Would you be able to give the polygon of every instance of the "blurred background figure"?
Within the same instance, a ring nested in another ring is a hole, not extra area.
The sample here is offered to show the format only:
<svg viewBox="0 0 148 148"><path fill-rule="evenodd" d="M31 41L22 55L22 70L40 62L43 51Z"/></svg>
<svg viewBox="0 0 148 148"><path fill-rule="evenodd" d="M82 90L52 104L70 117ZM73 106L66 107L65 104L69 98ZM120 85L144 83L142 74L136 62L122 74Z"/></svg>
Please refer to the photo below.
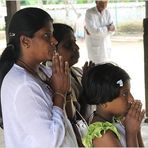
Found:
<svg viewBox="0 0 148 148"><path fill-rule="evenodd" d="M108 61L110 61L111 55L111 43L110 36L115 30L115 29L111 15L107 8L108 0L95 0L96 6L87 10L86 9L85 20L85 32L86 44L88 53L88 57L90 61L91 60L96 63L100 63Z"/></svg>

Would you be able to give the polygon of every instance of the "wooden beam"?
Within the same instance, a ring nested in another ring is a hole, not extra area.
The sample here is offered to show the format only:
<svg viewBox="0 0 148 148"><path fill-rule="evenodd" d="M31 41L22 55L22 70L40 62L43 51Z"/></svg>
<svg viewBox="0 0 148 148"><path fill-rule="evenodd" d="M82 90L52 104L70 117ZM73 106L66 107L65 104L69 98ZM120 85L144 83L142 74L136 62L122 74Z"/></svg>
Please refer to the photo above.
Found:
<svg viewBox="0 0 148 148"><path fill-rule="evenodd" d="M148 1L146 1L145 4L146 14L146 18L148 18Z"/></svg>
<svg viewBox="0 0 148 148"><path fill-rule="evenodd" d="M6 27L5 31L6 29L6 40L8 43L8 33L7 35L9 23L11 19L11 18L15 12L19 10L20 8L20 1L16 0L10 1L12 0L8 1L10 0L6 0L7 15L5 18Z"/></svg>
<svg viewBox="0 0 148 148"><path fill-rule="evenodd" d="M145 103L146 113L146 117L145 122L147 122L148 124L148 18L145 18L143 21L144 33L143 37L144 47L144 62L145 76Z"/></svg>

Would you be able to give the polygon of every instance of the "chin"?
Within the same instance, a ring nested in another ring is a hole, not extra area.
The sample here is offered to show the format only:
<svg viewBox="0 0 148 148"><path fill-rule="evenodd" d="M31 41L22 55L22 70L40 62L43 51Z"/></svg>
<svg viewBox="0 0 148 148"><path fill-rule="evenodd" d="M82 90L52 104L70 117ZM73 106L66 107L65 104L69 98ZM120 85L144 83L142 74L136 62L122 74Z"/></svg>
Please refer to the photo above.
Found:
<svg viewBox="0 0 148 148"><path fill-rule="evenodd" d="M128 113L128 111L127 111L123 113L122 116L126 116Z"/></svg>

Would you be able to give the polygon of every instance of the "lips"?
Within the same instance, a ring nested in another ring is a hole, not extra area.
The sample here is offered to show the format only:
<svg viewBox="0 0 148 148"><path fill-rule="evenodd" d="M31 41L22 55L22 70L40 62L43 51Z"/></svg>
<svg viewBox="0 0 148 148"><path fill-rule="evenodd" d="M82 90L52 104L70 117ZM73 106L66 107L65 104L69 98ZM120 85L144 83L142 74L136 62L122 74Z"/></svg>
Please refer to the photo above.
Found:
<svg viewBox="0 0 148 148"><path fill-rule="evenodd" d="M49 51L56 51L57 50L56 46L50 46L49 49Z"/></svg>

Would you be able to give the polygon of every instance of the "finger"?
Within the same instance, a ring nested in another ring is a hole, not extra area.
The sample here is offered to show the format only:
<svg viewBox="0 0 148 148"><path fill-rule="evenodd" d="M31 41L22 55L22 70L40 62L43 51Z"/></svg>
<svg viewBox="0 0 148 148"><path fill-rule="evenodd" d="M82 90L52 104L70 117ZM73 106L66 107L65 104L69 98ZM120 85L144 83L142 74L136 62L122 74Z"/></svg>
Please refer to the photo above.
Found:
<svg viewBox="0 0 148 148"><path fill-rule="evenodd" d="M88 61L86 61L83 67L84 70L88 65Z"/></svg>
<svg viewBox="0 0 148 148"><path fill-rule="evenodd" d="M60 72L64 72L65 67L64 66L63 57L61 56L59 56L59 62L60 66L59 69L60 67Z"/></svg>
<svg viewBox="0 0 148 148"><path fill-rule="evenodd" d="M56 72L55 63L55 56L53 54L52 61L52 73L55 73Z"/></svg>
<svg viewBox="0 0 148 148"><path fill-rule="evenodd" d="M91 61L89 61L89 66L91 66L93 62Z"/></svg>
<svg viewBox="0 0 148 148"><path fill-rule="evenodd" d="M130 108L128 112L129 113L127 114L131 116L133 114L135 103L135 101L133 101Z"/></svg>
<svg viewBox="0 0 148 148"><path fill-rule="evenodd" d="M90 61L89 64L90 67L92 67L96 64L94 62Z"/></svg>
<svg viewBox="0 0 148 148"><path fill-rule="evenodd" d="M145 110L142 110L139 117L139 121L142 121L144 117L145 113Z"/></svg>
<svg viewBox="0 0 148 148"><path fill-rule="evenodd" d="M54 58L54 65L55 73L59 72L60 68L60 63L59 54L57 53L55 53Z"/></svg>
<svg viewBox="0 0 148 148"><path fill-rule="evenodd" d="M142 104L139 102L138 101L136 108L138 105L138 108L136 110L136 119L139 120L139 116L141 115Z"/></svg>
<svg viewBox="0 0 148 148"><path fill-rule="evenodd" d="M65 74L68 75L69 75L69 65L67 61L65 61Z"/></svg>
<svg viewBox="0 0 148 148"><path fill-rule="evenodd" d="M87 66L88 66L88 61L86 61L84 65Z"/></svg>
<svg viewBox="0 0 148 148"><path fill-rule="evenodd" d="M67 61L65 63L65 77L66 81L67 91L71 91L70 90L71 86L70 88L71 84L70 74L69 65Z"/></svg>
<svg viewBox="0 0 148 148"><path fill-rule="evenodd" d="M68 74L68 91L71 92L71 83L70 74Z"/></svg>

